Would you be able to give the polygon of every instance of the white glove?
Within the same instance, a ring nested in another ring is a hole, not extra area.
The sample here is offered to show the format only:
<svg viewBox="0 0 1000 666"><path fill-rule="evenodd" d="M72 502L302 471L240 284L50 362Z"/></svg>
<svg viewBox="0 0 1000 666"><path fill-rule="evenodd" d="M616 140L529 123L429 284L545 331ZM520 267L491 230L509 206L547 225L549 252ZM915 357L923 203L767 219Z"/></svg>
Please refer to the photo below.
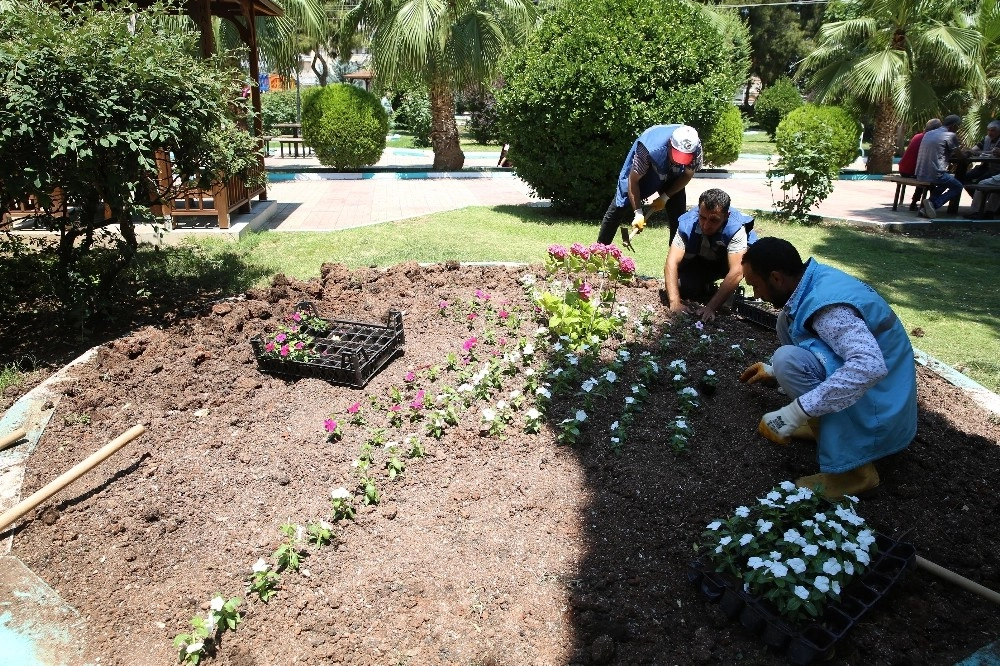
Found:
<svg viewBox="0 0 1000 666"><path fill-rule="evenodd" d="M645 217L641 209L634 210L635 211L633 220L631 226L633 230L637 233L643 230L645 225Z"/></svg>
<svg viewBox="0 0 1000 666"><path fill-rule="evenodd" d="M759 424L758 431L761 435L778 444L788 444L791 440L791 434L798 428L806 423L809 417L800 406L798 398L784 407L776 411L765 414Z"/></svg>
<svg viewBox="0 0 1000 666"><path fill-rule="evenodd" d="M667 201L671 198L666 194L662 194L650 204L650 208L649 209L650 213L658 212L664 209Z"/></svg>

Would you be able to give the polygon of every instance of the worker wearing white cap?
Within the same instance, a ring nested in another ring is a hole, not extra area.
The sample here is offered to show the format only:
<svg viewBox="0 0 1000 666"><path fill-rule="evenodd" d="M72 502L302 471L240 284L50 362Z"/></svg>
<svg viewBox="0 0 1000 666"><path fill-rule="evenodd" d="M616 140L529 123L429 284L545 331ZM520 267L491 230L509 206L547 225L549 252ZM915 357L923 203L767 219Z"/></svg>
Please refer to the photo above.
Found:
<svg viewBox="0 0 1000 666"><path fill-rule="evenodd" d="M597 241L607 245L613 241L616 228L622 227L622 238L625 246L631 248L630 240L645 227L646 215L664 209L668 218L671 242L677 229L678 219L686 210L685 187L702 164L702 146L697 131L689 125L674 124L652 126L643 132L633 144L620 172L616 194L603 219ZM646 212L643 208L644 200L658 194Z"/></svg>

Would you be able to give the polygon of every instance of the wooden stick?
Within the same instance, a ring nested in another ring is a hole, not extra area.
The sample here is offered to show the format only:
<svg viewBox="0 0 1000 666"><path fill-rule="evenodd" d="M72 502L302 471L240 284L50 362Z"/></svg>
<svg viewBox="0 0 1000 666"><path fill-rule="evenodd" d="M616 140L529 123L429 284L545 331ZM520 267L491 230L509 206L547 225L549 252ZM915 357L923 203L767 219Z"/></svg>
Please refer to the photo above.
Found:
<svg viewBox="0 0 1000 666"><path fill-rule="evenodd" d="M145 432L145 427L141 425L136 425L43 487L24 500L0 515L0 532L2 532L19 518L99 464L116 452L126 444Z"/></svg>
<svg viewBox="0 0 1000 666"><path fill-rule="evenodd" d="M26 431L22 428L19 429L0 438L0 451L1 451L12 445L25 437L26 437Z"/></svg>
<svg viewBox="0 0 1000 666"><path fill-rule="evenodd" d="M972 592L992 602L1000 604L1000 593L972 581L952 571L916 555L916 562L917 566L947 581L957 585L968 591Z"/></svg>

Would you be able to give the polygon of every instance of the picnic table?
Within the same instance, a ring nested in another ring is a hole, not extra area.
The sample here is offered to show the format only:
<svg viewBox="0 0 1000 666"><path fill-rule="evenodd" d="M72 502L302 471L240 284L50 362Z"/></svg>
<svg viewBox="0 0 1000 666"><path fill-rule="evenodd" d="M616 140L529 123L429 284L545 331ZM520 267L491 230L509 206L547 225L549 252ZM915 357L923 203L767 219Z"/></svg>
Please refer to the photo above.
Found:
<svg viewBox="0 0 1000 666"><path fill-rule="evenodd" d="M960 180L963 180L967 173L969 168L972 163L977 163L1000 164L1000 156L993 155L991 151L983 154L958 157L952 157L949 161L955 164L955 169L954 176ZM950 202L948 206L948 213L955 216L958 212L961 195ZM975 185L967 185L966 187L977 189Z"/></svg>
<svg viewBox="0 0 1000 666"><path fill-rule="evenodd" d="M285 158L284 152L286 147L288 148L290 157L299 158L299 148L301 145L304 156L311 152L311 148L304 143L304 139L299 136L301 128L301 123L278 123L272 126L276 129L282 134L272 137L280 143L279 144L280 157Z"/></svg>

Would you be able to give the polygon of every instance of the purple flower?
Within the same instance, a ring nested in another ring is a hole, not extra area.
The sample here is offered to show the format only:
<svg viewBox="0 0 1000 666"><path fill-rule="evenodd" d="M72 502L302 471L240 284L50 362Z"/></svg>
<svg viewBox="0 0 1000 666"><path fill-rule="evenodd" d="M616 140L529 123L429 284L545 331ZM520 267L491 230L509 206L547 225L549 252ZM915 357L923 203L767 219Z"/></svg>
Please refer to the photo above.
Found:
<svg viewBox="0 0 1000 666"><path fill-rule="evenodd" d="M630 275L634 273L636 269L635 263L631 257L624 256L619 259L619 268L621 272Z"/></svg>
<svg viewBox="0 0 1000 666"><path fill-rule="evenodd" d="M566 258L568 251L565 247L557 244L549 246L548 251L549 255L555 259L562 260Z"/></svg>
<svg viewBox="0 0 1000 666"><path fill-rule="evenodd" d="M581 298L585 300L589 300L591 296L592 291L592 287L589 283L585 281L578 288L578 294Z"/></svg>
<svg viewBox="0 0 1000 666"><path fill-rule="evenodd" d="M359 412L361 406L359 402L356 402L348 407L348 413L353 414L355 414Z"/></svg>
<svg viewBox="0 0 1000 666"><path fill-rule="evenodd" d="M298 312L294 312L290 317L293 321L298 322L302 320L301 314Z"/></svg>
<svg viewBox="0 0 1000 666"><path fill-rule="evenodd" d="M416 395L413 401L409 405L412 410L421 410L423 406L423 401L425 393L424 390L420 390Z"/></svg>
<svg viewBox="0 0 1000 666"><path fill-rule="evenodd" d="M416 377L415 373L412 371L408 371L404 376L404 381L408 382L412 382L415 381Z"/></svg>
<svg viewBox="0 0 1000 666"><path fill-rule="evenodd" d="M574 243L570 248L570 252L584 260L589 259L590 255L590 251L580 243Z"/></svg>
<svg viewBox="0 0 1000 666"><path fill-rule="evenodd" d="M704 328L704 323L699 320L694 324L695 328L699 330L703 330Z"/></svg>
<svg viewBox="0 0 1000 666"><path fill-rule="evenodd" d="M393 405L388 409L392 412L398 412L402 409L400 404L394 404L396 405Z"/></svg>
<svg viewBox="0 0 1000 666"><path fill-rule="evenodd" d="M324 422L324 427L326 431L332 433L336 432L338 428L338 424L335 420L331 419L326 419Z"/></svg>
<svg viewBox="0 0 1000 666"><path fill-rule="evenodd" d="M477 337L469 337L463 344L463 349L467 352L474 348L478 342Z"/></svg>
<svg viewBox="0 0 1000 666"><path fill-rule="evenodd" d="M287 337L284 333L280 333L275 336L275 342L280 344L286 341Z"/></svg>
<svg viewBox="0 0 1000 666"><path fill-rule="evenodd" d="M617 246L613 245L608 246L609 248L609 254L616 259L620 260L623 256L621 250Z"/></svg>
<svg viewBox="0 0 1000 666"><path fill-rule="evenodd" d="M596 242L590 245L589 250L592 255L596 255L602 257L607 255L611 251L611 246Z"/></svg>
<svg viewBox="0 0 1000 666"><path fill-rule="evenodd" d="M445 310L449 305L448 301L444 300L440 300L438 304L438 308L441 310Z"/></svg>
<svg viewBox="0 0 1000 666"><path fill-rule="evenodd" d="M485 292L480 289L475 289L475 296L483 300L490 300L491 295Z"/></svg>

